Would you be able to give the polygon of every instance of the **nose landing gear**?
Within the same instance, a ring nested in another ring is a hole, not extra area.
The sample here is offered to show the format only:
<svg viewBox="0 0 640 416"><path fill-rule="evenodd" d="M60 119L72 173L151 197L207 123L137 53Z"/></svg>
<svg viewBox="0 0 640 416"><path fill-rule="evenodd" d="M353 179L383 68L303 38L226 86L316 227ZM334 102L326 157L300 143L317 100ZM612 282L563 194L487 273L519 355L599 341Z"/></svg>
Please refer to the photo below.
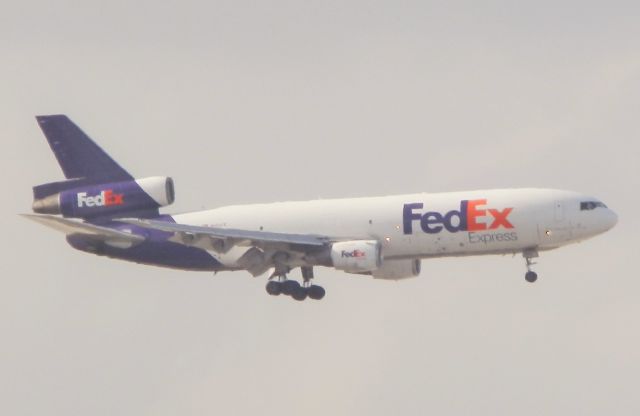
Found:
<svg viewBox="0 0 640 416"><path fill-rule="evenodd" d="M540 256L536 250L525 250L523 253L523 257L525 258L527 270L525 274L525 280L530 283L532 283L536 281L538 277L537 273L532 270L532 265L537 264L531 260Z"/></svg>
<svg viewBox="0 0 640 416"><path fill-rule="evenodd" d="M537 277L537 273L533 271L529 271L525 273L525 280L528 282L532 283L536 281L538 276Z"/></svg>
<svg viewBox="0 0 640 416"><path fill-rule="evenodd" d="M301 267L302 271L303 281L302 286L297 280L287 280L286 272L275 270L270 279L277 276L278 280L270 280L267 284L265 288L268 294L273 296L277 296L281 294L289 296L298 301L302 301L308 298L316 300L320 300L325 296L326 292L321 286L311 284L311 279L313 279L313 267Z"/></svg>

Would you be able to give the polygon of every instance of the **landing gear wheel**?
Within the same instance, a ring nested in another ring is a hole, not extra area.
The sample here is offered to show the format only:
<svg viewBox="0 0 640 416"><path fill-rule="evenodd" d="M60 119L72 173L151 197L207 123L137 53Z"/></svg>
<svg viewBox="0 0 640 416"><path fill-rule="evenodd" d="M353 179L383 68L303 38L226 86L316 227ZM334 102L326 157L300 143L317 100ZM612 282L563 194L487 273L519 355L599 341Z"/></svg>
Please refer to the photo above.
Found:
<svg viewBox="0 0 640 416"><path fill-rule="evenodd" d="M300 283L294 280L285 280L285 281L281 283L281 293L285 295L291 295L297 290L301 287Z"/></svg>
<svg viewBox="0 0 640 416"><path fill-rule="evenodd" d="M308 297L311 299L317 300L321 300L325 295L325 290L323 287L316 285L312 285L308 287Z"/></svg>
<svg viewBox="0 0 640 416"><path fill-rule="evenodd" d="M530 283L534 283L537 279L537 273L532 270L532 266L536 263L532 261L533 258L537 258L539 256L538 251L534 248L526 250L523 251L523 256L526 262L527 271L525 275L525 280Z"/></svg>
<svg viewBox="0 0 640 416"><path fill-rule="evenodd" d="M292 298L298 301L303 301L307 298L308 292L307 288L299 286L291 292L291 294Z"/></svg>
<svg viewBox="0 0 640 416"><path fill-rule="evenodd" d="M525 275L525 280L528 282L532 283L536 281L538 277L536 272L530 271L528 271Z"/></svg>
<svg viewBox="0 0 640 416"><path fill-rule="evenodd" d="M266 286L265 288L268 294L273 296L277 296L281 294L282 292L282 285L280 282L274 281L269 281Z"/></svg>

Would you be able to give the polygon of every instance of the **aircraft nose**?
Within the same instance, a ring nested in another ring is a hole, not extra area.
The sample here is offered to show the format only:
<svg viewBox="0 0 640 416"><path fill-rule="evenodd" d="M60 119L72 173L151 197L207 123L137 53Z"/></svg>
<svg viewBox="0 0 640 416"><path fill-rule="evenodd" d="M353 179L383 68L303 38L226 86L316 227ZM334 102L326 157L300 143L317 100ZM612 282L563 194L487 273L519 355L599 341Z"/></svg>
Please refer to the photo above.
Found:
<svg viewBox="0 0 640 416"><path fill-rule="evenodd" d="M607 208L606 210L602 210L600 214L597 219L597 224L596 228L600 231L597 232L605 232L613 228L617 224L618 220L618 215L612 210Z"/></svg>
<svg viewBox="0 0 640 416"><path fill-rule="evenodd" d="M609 209L607 209L607 215L605 221L607 231L608 230L612 228L617 224L618 220L618 216L613 210Z"/></svg>

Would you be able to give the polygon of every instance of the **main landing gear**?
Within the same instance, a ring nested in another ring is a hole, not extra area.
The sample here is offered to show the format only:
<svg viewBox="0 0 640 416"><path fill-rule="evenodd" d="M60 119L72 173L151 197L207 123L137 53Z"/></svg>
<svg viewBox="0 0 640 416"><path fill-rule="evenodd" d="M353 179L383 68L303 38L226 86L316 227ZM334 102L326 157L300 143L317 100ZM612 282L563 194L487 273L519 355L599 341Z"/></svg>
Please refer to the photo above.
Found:
<svg viewBox="0 0 640 416"><path fill-rule="evenodd" d="M289 296L298 301L302 301L308 298L316 300L322 299L325 295L325 290L320 286L311 284L311 280L313 279L313 267L301 267L302 271L303 281L302 286L297 280L288 280L286 274L276 269L270 278L271 279L277 276L277 280L271 280L267 283L266 288L267 293L273 296L277 296L281 294Z"/></svg>
<svg viewBox="0 0 640 416"><path fill-rule="evenodd" d="M532 261L533 258L537 258L539 255L537 250L525 250L523 253L523 257L525 258L527 270L525 274L525 280L530 283L534 283L537 280L538 276L536 272L532 270L532 266L537 263Z"/></svg>

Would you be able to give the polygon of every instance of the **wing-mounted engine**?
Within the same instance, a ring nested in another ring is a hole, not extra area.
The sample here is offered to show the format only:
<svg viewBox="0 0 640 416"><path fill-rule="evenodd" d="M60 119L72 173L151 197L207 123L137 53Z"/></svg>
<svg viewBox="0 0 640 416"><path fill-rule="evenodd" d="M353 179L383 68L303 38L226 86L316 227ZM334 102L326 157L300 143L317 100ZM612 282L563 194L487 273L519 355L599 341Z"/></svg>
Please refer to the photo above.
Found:
<svg viewBox="0 0 640 416"><path fill-rule="evenodd" d="M65 217L78 218L89 218L101 216L112 216L127 213L151 210L156 210L160 207L170 205L175 199L174 187L172 179L168 177L151 177L147 178L118 182L99 184L89 184L62 190L56 193L39 198L35 195L33 205L33 211L42 214L61 214Z"/></svg>
<svg viewBox="0 0 640 416"><path fill-rule="evenodd" d="M410 259L408 260L385 260L380 267L371 273L374 278L390 280L397 280L416 277L420 274L421 268L421 259Z"/></svg>
<svg viewBox="0 0 640 416"><path fill-rule="evenodd" d="M414 277L420 275L421 263L420 259L396 260L387 260L383 259L380 243L374 240L357 240L355 241L336 242L331 245L330 254L333 267L348 273L365 274L371 275L378 279L397 280Z"/></svg>
<svg viewBox="0 0 640 416"><path fill-rule="evenodd" d="M337 242L332 244L330 254L333 267L348 273L363 273L372 272L380 267L382 263L382 259L380 243L374 240L356 240L352 241Z"/></svg>

